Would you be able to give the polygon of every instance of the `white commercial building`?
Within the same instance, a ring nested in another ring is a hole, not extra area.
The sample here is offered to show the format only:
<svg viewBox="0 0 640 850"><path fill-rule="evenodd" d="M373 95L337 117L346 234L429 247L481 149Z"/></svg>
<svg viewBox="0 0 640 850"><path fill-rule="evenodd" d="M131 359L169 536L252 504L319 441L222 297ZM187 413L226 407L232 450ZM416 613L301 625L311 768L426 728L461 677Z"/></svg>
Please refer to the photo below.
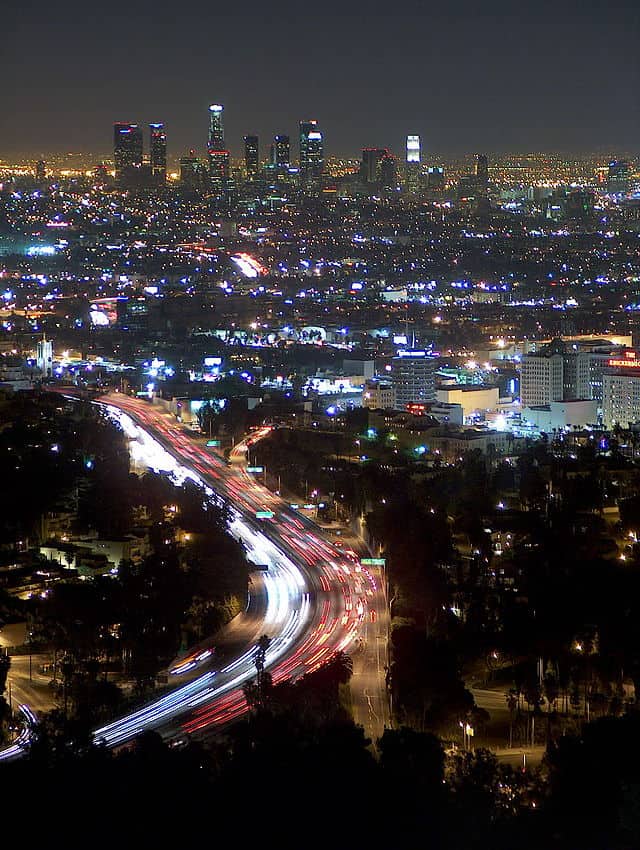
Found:
<svg viewBox="0 0 640 850"><path fill-rule="evenodd" d="M522 422L533 426L540 432L548 432L576 427L582 428L588 425L595 425L597 421L597 402L593 400L567 400L569 401L551 402L546 405L534 406L523 408L521 412Z"/></svg>
<svg viewBox="0 0 640 850"><path fill-rule="evenodd" d="M522 359L520 393L522 405L528 407L544 405L563 399L564 390L563 373L563 355L558 353L549 356L542 354L533 354L527 355Z"/></svg>
<svg viewBox="0 0 640 850"><path fill-rule="evenodd" d="M363 393L362 401L363 407L371 409L390 409L395 407L395 391L393 385L390 381L372 379L366 381Z"/></svg>
<svg viewBox="0 0 640 850"><path fill-rule="evenodd" d="M603 422L606 429L613 429L617 424L624 429L636 423L640 422L640 373L627 373L605 373L603 380Z"/></svg>

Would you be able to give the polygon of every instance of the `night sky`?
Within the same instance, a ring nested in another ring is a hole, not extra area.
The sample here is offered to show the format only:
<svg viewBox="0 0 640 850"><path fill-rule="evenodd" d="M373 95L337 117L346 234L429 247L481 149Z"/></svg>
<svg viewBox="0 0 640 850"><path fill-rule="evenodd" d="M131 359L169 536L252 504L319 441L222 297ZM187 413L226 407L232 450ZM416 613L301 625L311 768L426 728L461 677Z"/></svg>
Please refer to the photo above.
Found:
<svg viewBox="0 0 640 850"><path fill-rule="evenodd" d="M640 148L640 0L520 3L413 0L385 4L397 13L383 12L376 2L267 1L242 0L238 3L192 0L183 3L61 0L54 2L4 0L0 17L0 155L60 153L65 151L110 152L113 121L166 121L170 156L180 156L188 147L205 148L208 103L224 103L227 146L239 155L244 133L259 133L262 154L276 131L295 136L298 120L316 116L325 134L327 153L356 156L363 145L389 146L400 152L405 134L419 132L425 150L445 156L474 151L499 152L532 150L638 152Z"/></svg>

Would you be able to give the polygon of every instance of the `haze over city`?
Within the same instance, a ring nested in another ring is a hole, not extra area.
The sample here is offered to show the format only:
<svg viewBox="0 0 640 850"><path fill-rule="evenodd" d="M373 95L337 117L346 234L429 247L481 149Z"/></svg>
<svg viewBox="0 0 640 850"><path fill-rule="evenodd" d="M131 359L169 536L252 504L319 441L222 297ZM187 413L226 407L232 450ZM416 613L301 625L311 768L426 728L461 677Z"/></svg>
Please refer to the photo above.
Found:
<svg viewBox="0 0 640 850"><path fill-rule="evenodd" d="M567 152L632 151L640 134L638 41L640 36L637 4L630 2L509 3L463 0L450 5L407 1L397 11L369 5L331 3L303 9L289 0L266 5L250 0L237 11L197 0L184 9L172 4L114 2L91 10L77 0L62 4L31 3L29 14L16 2L3 9L3 46L0 64L4 79L0 125L0 156L23 154L35 156L72 151L104 153L109 146L107 127L115 121L165 121L171 133L171 157L203 145L203 115L209 102L222 102L227 108L227 131L232 154L239 155L243 134L254 133L264 137L291 131L299 119L314 116L323 122L330 153L341 156L356 155L359 148L373 144L398 149L406 132L420 133L426 149L442 156L483 149L492 152L545 150Z"/></svg>

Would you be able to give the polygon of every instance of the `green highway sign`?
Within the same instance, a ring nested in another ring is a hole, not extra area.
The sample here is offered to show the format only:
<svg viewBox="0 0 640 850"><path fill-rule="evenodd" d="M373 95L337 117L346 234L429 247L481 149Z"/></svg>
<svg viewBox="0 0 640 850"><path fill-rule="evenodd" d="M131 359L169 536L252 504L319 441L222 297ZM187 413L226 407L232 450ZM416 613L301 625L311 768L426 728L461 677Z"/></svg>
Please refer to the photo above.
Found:
<svg viewBox="0 0 640 850"><path fill-rule="evenodd" d="M206 445L208 447L219 447L220 445L220 440L217 439L207 440Z"/></svg>
<svg viewBox="0 0 640 850"><path fill-rule="evenodd" d="M245 471L252 473L263 473L264 471L264 467L260 466L247 466Z"/></svg>
<svg viewBox="0 0 640 850"><path fill-rule="evenodd" d="M361 565L366 566L385 566L387 560L383 558L365 558L360 561Z"/></svg>
<svg viewBox="0 0 640 850"><path fill-rule="evenodd" d="M256 518L262 519L265 518L273 518L274 514L272 511L266 510L262 510L260 511L256 511Z"/></svg>

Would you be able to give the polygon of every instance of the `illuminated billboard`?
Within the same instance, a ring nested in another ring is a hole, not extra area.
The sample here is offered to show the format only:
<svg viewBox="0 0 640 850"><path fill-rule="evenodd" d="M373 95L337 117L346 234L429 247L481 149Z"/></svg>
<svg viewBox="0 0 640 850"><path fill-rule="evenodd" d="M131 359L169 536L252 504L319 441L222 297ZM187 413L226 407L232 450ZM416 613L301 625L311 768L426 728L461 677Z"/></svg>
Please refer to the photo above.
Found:
<svg viewBox="0 0 640 850"><path fill-rule="evenodd" d="M116 325L118 318L118 302L126 301L126 299L121 297L115 297L111 298L102 298L91 302L89 315L92 325L99 327L104 327Z"/></svg>
<svg viewBox="0 0 640 850"><path fill-rule="evenodd" d="M640 369L640 360L635 351L626 351L623 358L618 357L609 359L607 365L611 367Z"/></svg>

